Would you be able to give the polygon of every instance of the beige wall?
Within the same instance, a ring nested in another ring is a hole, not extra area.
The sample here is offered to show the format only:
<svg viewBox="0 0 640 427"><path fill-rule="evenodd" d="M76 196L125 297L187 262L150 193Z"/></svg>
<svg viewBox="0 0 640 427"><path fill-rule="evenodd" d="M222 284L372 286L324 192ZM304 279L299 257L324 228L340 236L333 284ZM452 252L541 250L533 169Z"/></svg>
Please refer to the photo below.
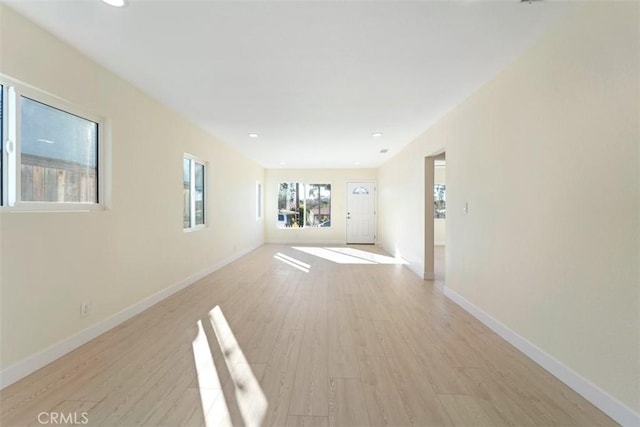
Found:
<svg viewBox="0 0 640 427"><path fill-rule="evenodd" d="M423 225L413 219L423 217L423 157L447 149L447 286L503 324L636 412L640 412L640 289L639 98L640 90L639 3L587 3L575 7L572 14L533 48L382 167L379 172L379 232L383 247L399 251L408 259L420 262L425 246L414 237L423 235ZM469 202L469 214L463 212L464 202Z"/></svg>
<svg viewBox="0 0 640 427"><path fill-rule="evenodd" d="M265 198L265 238L268 243L309 243L344 244L346 240L346 186L349 181L375 181L377 176L376 169L270 169L266 171ZM281 229L277 227L277 214L278 186L280 182L297 182L295 181L309 183L328 183L332 185L331 227L325 228Z"/></svg>
<svg viewBox="0 0 640 427"><path fill-rule="evenodd" d="M255 218L255 182L264 179L264 170L168 109L7 8L2 7L0 20L0 70L4 74L56 95L110 120L112 136L112 201L110 210L95 212L58 213L0 213L1 257L1 369L5 368L138 302L198 272L263 242L263 223ZM207 195L208 228L186 234L182 229L182 156L186 151L208 162ZM92 301L93 313L84 319L79 317L80 302Z"/></svg>

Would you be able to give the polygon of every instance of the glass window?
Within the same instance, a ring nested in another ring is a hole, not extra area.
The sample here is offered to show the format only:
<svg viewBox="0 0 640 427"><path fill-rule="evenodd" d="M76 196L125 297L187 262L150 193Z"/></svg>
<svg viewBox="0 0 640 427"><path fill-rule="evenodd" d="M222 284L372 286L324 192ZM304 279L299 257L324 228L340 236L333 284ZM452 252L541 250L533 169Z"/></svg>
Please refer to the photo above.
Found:
<svg viewBox="0 0 640 427"><path fill-rule="evenodd" d="M191 226L191 163L189 159L185 158L183 161L183 198L184 202L183 217L183 228L190 228Z"/></svg>
<svg viewBox="0 0 640 427"><path fill-rule="evenodd" d="M204 226L206 221L205 214L205 198L206 164L203 162L189 155L185 155L183 159L183 196L184 200L183 219L183 229L191 229Z"/></svg>
<svg viewBox="0 0 640 427"><path fill-rule="evenodd" d="M295 182L279 183L278 204L278 227L283 228L320 227L331 227L331 184L310 184Z"/></svg>
<svg viewBox="0 0 640 427"><path fill-rule="evenodd" d="M312 227L329 227L331 223L331 184L306 184L305 217L305 226Z"/></svg>
<svg viewBox="0 0 640 427"><path fill-rule="evenodd" d="M2 76L0 80L0 204L16 210L41 211L93 210L104 207L103 200L109 197L101 178L104 174L102 153L106 152L102 139L103 127L101 119L79 108L56 97Z"/></svg>
<svg viewBox="0 0 640 427"><path fill-rule="evenodd" d="M257 183L256 184L256 217L258 220L262 218L262 186L260 182L259 182Z"/></svg>
<svg viewBox="0 0 640 427"><path fill-rule="evenodd" d="M304 192L304 185L300 183L293 182L289 183L279 183L278 206L278 226L282 228L298 228L303 226L302 220L304 209L304 200L300 197Z"/></svg>
<svg viewBox="0 0 640 427"><path fill-rule="evenodd" d="M358 195L368 195L369 193L369 192L366 188L362 187L356 187L352 192L353 194Z"/></svg>
<svg viewBox="0 0 640 427"><path fill-rule="evenodd" d="M21 123L20 146L21 200L29 202L57 202L98 203L98 123L80 117L23 96L20 100Z"/></svg>
<svg viewBox="0 0 640 427"><path fill-rule="evenodd" d="M434 219L446 219L446 186L441 184L434 184Z"/></svg>
<svg viewBox="0 0 640 427"><path fill-rule="evenodd" d="M204 164L194 162L195 166L195 225L204 225L204 182L205 177L204 174Z"/></svg>
<svg viewBox="0 0 640 427"><path fill-rule="evenodd" d="M0 205L2 205L4 201L4 86L0 84Z"/></svg>

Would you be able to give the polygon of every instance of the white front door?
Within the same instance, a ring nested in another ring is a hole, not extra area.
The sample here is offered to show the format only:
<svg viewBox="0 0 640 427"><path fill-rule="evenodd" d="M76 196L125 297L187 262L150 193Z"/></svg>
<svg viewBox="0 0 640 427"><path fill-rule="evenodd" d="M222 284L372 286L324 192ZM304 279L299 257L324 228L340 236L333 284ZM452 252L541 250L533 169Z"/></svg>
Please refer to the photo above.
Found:
<svg viewBox="0 0 640 427"><path fill-rule="evenodd" d="M376 194L376 186L374 182L351 182L347 184L347 244L371 244L375 243L376 216L375 208Z"/></svg>

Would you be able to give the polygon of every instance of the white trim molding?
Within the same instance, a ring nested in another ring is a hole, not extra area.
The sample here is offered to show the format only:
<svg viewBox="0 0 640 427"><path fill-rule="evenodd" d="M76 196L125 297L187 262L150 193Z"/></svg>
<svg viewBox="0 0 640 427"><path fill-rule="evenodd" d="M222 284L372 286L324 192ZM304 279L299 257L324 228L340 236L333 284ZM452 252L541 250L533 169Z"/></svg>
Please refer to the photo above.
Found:
<svg viewBox="0 0 640 427"><path fill-rule="evenodd" d="M444 294L453 301L527 356L594 405L623 426L640 426L640 415L599 387L568 367L564 364L506 326L450 288L444 287Z"/></svg>
<svg viewBox="0 0 640 427"><path fill-rule="evenodd" d="M236 253L227 258L220 261L138 302L109 317L94 324L83 330L60 341L0 371L0 389L3 389L43 367L106 332L179 291L191 285L210 274L260 247L264 243L260 243Z"/></svg>

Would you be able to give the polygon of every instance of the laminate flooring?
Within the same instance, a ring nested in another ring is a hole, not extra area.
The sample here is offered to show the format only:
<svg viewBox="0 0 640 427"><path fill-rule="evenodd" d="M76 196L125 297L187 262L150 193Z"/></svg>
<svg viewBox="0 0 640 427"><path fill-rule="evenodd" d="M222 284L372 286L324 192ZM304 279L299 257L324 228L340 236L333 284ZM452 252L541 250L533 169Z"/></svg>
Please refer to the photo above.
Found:
<svg viewBox="0 0 640 427"><path fill-rule="evenodd" d="M444 249L436 250L436 282L424 281L374 246L300 247L266 244L0 392L1 426L41 425L38 419L54 424L50 415L73 417L78 424L111 426L164 425L222 426L226 425L323 426L528 426L616 426L612 420L444 296Z"/></svg>

